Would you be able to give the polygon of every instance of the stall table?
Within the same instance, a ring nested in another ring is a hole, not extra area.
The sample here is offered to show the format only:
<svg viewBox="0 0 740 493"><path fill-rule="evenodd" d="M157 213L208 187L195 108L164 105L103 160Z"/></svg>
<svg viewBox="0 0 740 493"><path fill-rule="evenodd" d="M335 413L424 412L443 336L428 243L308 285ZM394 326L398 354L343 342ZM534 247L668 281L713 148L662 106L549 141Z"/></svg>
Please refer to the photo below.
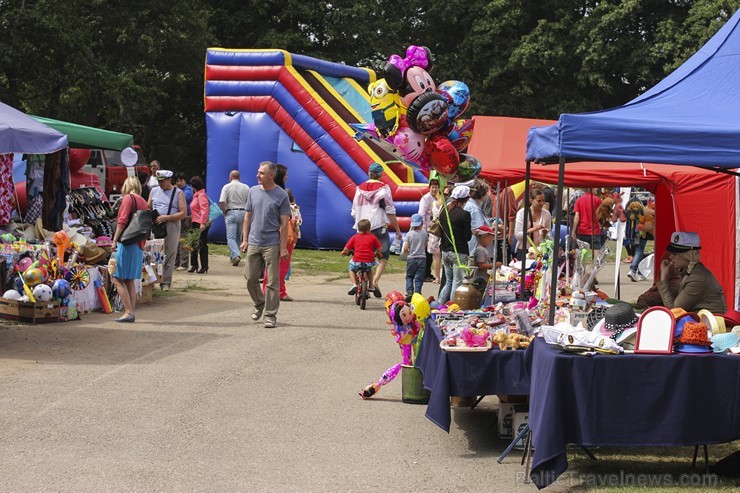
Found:
<svg viewBox="0 0 740 493"><path fill-rule="evenodd" d="M451 419L450 404L450 396L466 396L470 397L495 394L526 395L530 393L530 380L528 368L531 363L532 349L508 351L494 349L484 352L447 352L439 347L443 337L439 327L429 318L415 365L423 372L423 385L431 394L426 413L427 418L449 433Z"/></svg>
<svg viewBox="0 0 740 493"><path fill-rule="evenodd" d="M688 354L654 355L637 354L589 356L567 353L537 338L532 345L533 353L531 373L530 412L529 420L534 450L531 478L538 488L543 488L555 481L567 468L566 443L584 446L690 446L728 442L740 438L740 357L714 354Z"/></svg>

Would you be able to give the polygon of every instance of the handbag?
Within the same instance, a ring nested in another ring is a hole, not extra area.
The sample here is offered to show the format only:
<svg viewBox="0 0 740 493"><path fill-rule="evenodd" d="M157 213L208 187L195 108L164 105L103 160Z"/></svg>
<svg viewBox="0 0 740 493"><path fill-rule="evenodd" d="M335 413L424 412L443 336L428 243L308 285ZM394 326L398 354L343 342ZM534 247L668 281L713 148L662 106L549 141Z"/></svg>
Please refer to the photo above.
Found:
<svg viewBox="0 0 740 493"><path fill-rule="evenodd" d="M156 239L164 239L167 235L167 222L162 223L154 223L152 226L152 233ZM173 187L173 191L171 195L167 212L167 216L170 214L174 198L177 193L178 189L175 187Z"/></svg>
<svg viewBox="0 0 740 493"><path fill-rule="evenodd" d="M442 229L439 217L432 219L429 224L427 231L428 233L437 237L441 237L442 235Z"/></svg>
<svg viewBox="0 0 740 493"><path fill-rule="evenodd" d="M153 220L152 217L152 211L147 209L148 210L136 210L129 215L129 219L126 226L118 241L124 245L128 245L148 239L151 233ZM135 200L132 196L132 200L134 200L134 206L135 204Z"/></svg>
<svg viewBox="0 0 740 493"><path fill-rule="evenodd" d="M209 213L208 222L211 223L223 215L223 211L222 211L220 206L208 197L209 202L210 204L209 209Z"/></svg>

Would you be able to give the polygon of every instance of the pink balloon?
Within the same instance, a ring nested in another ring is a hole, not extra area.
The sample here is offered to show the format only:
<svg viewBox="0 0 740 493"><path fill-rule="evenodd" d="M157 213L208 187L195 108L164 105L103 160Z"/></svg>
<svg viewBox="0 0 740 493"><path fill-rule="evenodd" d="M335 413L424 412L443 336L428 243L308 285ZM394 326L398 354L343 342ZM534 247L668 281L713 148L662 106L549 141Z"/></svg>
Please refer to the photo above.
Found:
<svg viewBox="0 0 740 493"><path fill-rule="evenodd" d="M427 160L424 152L425 136L412 131L409 127L404 117L400 123L397 132L388 138L388 141L394 145L398 149L406 160L417 163L423 167L427 167Z"/></svg>
<svg viewBox="0 0 740 493"><path fill-rule="evenodd" d="M457 170L460 162L460 158L458 152L450 141L446 136L439 134L435 134L428 138L425 145L424 152L428 158L430 164L437 172L446 177L453 175Z"/></svg>

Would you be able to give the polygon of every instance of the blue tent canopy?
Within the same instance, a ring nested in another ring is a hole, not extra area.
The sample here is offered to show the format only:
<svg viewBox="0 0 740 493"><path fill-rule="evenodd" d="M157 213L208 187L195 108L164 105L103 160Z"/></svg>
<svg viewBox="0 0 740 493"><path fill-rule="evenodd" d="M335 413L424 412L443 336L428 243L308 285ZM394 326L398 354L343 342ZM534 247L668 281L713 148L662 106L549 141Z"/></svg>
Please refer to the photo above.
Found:
<svg viewBox="0 0 740 493"><path fill-rule="evenodd" d="M693 56L661 82L640 96L620 107L582 114L562 114L556 124L545 127L533 127L528 133L526 160L556 162L562 157L567 161L619 161L693 165L707 167L736 168L740 167L740 73L740 9L728 22Z"/></svg>
<svg viewBox="0 0 740 493"><path fill-rule="evenodd" d="M0 154L14 153L47 154L57 151L66 147L68 142L67 136L41 123L20 111L0 102Z"/></svg>

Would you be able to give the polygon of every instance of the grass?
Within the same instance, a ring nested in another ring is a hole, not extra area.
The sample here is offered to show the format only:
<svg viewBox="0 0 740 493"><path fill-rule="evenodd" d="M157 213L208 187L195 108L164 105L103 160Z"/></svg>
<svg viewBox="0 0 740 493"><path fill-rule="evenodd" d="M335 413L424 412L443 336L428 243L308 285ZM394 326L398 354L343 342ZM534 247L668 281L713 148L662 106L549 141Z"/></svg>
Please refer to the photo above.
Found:
<svg viewBox="0 0 740 493"><path fill-rule="evenodd" d="M704 474L703 452L700 446L696 469L691 469L694 447L641 447L639 448L603 448L591 450L597 457L597 461L590 460L580 451L576 449L569 450L569 469L561 480L572 486L571 491L606 492L659 492L663 493L684 492L693 489L700 489L704 491L735 492L740 488L740 480L731 478ZM728 444L714 445L709 446L709 463L712 464L738 449L739 441ZM637 481L644 481L642 487Z"/></svg>
<svg viewBox="0 0 740 493"><path fill-rule="evenodd" d="M342 257L340 251L322 250L298 249L294 250L291 264L293 272L298 274L315 275L331 275L331 279L337 279L346 275L348 265L349 257ZM385 272L393 274L405 273L406 267L406 263L399 260L397 256L392 255L388 262ZM209 244L209 253L212 255L220 255L228 257L229 253L227 246L218 244Z"/></svg>

